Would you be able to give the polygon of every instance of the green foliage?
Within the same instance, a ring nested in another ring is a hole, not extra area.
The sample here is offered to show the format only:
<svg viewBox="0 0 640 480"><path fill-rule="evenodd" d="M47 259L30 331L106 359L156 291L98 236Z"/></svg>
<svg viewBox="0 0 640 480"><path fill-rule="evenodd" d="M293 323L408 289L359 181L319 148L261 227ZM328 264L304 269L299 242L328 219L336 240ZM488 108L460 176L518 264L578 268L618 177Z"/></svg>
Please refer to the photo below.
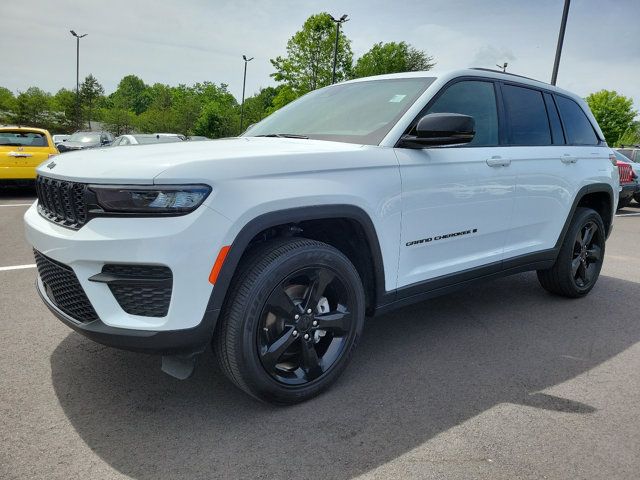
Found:
<svg viewBox="0 0 640 480"><path fill-rule="evenodd" d="M380 43L376 44L357 61L353 71L354 78L411 71L423 71L430 70L435 64L433 57L426 54L424 51L416 49L405 42L398 42Z"/></svg>
<svg viewBox="0 0 640 480"><path fill-rule="evenodd" d="M0 87L0 123L8 123L11 115L11 112L15 109L16 101L14 94L8 89L4 87Z"/></svg>
<svg viewBox="0 0 640 480"><path fill-rule="evenodd" d="M48 128L52 123L51 107L52 99L51 95L36 87L30 87L24 92L19 93L17 97L13 114L12 121L19 125L27 125L37 127Z"/></svg>
<svg viewBox="0 0 640 480"><path fill-rule="evenodd" d="M286 104L285 100L292 97L296 98L308 92L330 84L332 80L332 73L336 27L328 13L320 13L309 17L305 22L302 29L294 34L287 44L287 53L285 57L280 56L270 60L276 72L271 75L276 81L285 83L289 87L289 91L281 96L280 104ZM353 58L350 42L341 30L338 39L336 81L340 81L350 77Z"/></svg>
<svg viewBox="0 0 640 480"><path fill-rule="evenodd" d="M121 109L129 110L138 115L145 112L151 102L148 92L148 88L142 79L134 75L126 75L120 82L115 92L110 96L114 106Z"/></svg>
<svg viewBox="0 0 640 480"><path fill-rule="evenodd" d="M53 96L51 106L54 111L58 112L59 118L59 124L54 128L55 132L70 133L74 131L76 124L75 120L77 115L77 98L76 93L70 90L62 88Z"/></svg>
<svg viewBox="0 0 640 480"><path fill-rule="evenodd" d="M633 145L640 145L640 121L636 121L625 131L623 135L619 138L618 143L619 146L624 145L628 146Z"/></svg>
<svg viewBox="0 0 640 480"><path fill-rule="evenodd" d="M86 117L89 123L89 128L91 128L91 122L93 109L99 100L104 94L104 89L103 87L92 74L88 75L80 86L80 96L83 106L87 113Z"/></svg>
<svg viewBox="0 0 640 480"><path fill-rule="evenodd" d="M630 98L620 95L616 91L601 90L600 91L589 95L586 100L590 108L605 136L607 143L611 146L618 146L620 143L620 139L632 126L637 112L633 110L633 102Z"/></svg>
<svg viewBox="0 0 640 480"><path fill-rule="evenodd" d="M257 94L245 99L244 108L244 127L246 128L250 125L258 122L270 114L273 103L279 92L283 87L267 87L265 88L261 88Z"/></svg>
<svg viewBox="0 0 640 480"><path fill-rule="evenodd" d="M103 108L100 113L100 116L104 125L105 129L111 132L116 136L129 133L133 130L136 117L135 117L134 113L126 109L112 106Z"/></svg>

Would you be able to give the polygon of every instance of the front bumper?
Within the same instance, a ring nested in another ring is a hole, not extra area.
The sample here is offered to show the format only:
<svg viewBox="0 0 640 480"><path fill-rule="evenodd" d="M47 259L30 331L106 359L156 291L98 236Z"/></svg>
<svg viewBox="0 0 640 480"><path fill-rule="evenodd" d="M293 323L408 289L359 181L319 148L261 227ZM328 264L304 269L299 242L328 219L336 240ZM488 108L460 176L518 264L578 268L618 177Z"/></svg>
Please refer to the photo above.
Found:
<svg viewBox="0 0 640 480"><path fill-rule="evenodd" d="M45 287L39 277L36 281L36 289L41 299L53 314L70 328L94 341L107 346L138 352L161 354L175 354L197 352L201 351L210 343L219 311L210 311L205 314L200 324L195 327L188 329L165 331L137 330L113 327L107 325L99 319L88 323L81 323L70 317L51 302L44 288Z"/></svg>
<svg viewBox="0 0 640 480"><path fill-rule="evenodd" d="M208 306L213 287L207 279L230 224L229 220L204 205L191 214L179 217L143 218L94 218L79 230L72 230L53 223L42 217L35 204L25 213L25 228L27 240L37 250L48 257L71 268L97 314L98 320L87 322L72 318L57 307L48 297L39 278L38 290L45 303L56 316L73 329L98 342L115 347L141 351L153 351L161 353L191 349L210 340L217 313L209 310ZM130 264L159 265L169 267L173 274L173 288L167 314L162 317L149 317L130 314L124 311L107 285L89 280L92 276L99 274L105 264Z"/></svg>

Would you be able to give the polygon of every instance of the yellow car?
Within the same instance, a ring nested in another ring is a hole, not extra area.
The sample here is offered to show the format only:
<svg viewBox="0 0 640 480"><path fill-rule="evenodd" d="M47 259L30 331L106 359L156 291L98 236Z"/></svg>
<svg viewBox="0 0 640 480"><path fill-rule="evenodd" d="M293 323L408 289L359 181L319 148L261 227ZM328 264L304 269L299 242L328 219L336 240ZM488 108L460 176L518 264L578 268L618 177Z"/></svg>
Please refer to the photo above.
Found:
<svg viewBox="0 0 640 480"><path fill-rule="evenodd" d="M0 127L0 182L11 180L33 180L36 176L35 170L38 165L55 155L59 153L49 132L43 129L27 127Z"/></svg>

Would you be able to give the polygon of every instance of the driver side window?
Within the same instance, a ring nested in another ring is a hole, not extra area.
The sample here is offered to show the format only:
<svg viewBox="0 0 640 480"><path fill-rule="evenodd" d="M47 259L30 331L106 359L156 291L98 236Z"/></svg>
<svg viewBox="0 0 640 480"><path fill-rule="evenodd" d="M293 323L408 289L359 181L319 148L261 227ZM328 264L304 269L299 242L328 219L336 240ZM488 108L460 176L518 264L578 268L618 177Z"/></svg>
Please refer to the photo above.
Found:
<svg viewBox="0 0 640 480"><path fill-rule="evenodd" d="M460 81L448 87L437 99L426 113L457 113L472 116L475 121L475 135L472 141L466 145L475 146L496 146L499 142L498 117L497 112L495 92L493 83L485 81Z"/></svg>

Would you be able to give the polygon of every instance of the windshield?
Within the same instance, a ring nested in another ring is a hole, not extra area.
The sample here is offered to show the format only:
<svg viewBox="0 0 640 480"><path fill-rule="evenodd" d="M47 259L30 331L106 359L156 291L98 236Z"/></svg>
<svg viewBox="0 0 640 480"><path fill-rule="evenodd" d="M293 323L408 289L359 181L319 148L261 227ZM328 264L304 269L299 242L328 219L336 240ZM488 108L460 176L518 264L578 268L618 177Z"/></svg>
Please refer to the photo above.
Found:
<svg viewBox="0 0 640 480"><path fill-rule="evenodd" d="M378 145L399 119L435 79L431 77L408 78L365 81L335 85L311 92L283 108L247 130L242 136L262 136L291 135L306 138L372 145Z"/></svg>
<svg viewBox="0 0 640 480"><path fill-rule="evenodd" d="M46 137L44 134L36 132L12 131L0 131L0 146L19 146L42 147L47 147L48 145Z"/></svg>
<svg viewBox="0 0 640 480"><path fill-rule="evenodd" d="M69 137L68 141L74 142L87 143L99 143L101 137L100 133L86 132L78 132L73 134Z"/></svg>

